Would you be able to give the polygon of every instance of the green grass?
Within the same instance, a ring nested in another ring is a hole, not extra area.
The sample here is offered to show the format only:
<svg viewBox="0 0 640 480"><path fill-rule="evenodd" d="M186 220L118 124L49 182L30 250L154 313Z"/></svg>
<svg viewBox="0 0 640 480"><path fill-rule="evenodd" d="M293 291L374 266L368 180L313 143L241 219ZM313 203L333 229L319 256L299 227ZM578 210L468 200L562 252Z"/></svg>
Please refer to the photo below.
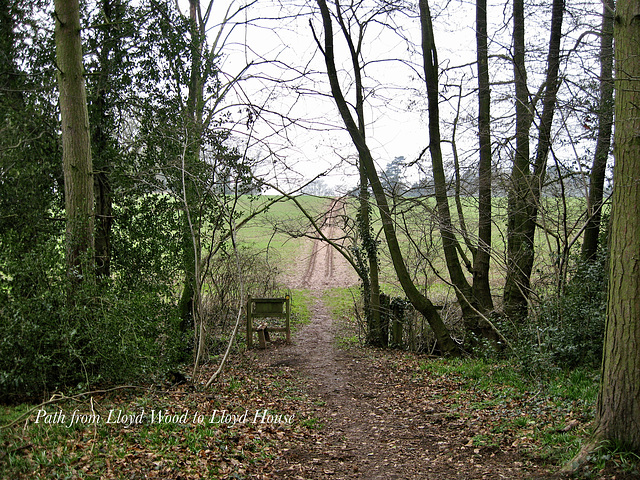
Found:
<svg viewBox="0 0 640 480"><path fill-rule="evenodd" d="M583 440L588 434L598 390L598 371L585 369L554 372L545 378L535 378L523 374L515 363L507 361L490 363L482 359L438 359L419 362L418 375L426 378L433 376L456 384L457 395L440 395L438 399L451 403L450 407L463 416L490 415L494 418L490 431L472 439L475 446L488 446L514 442L525 444L530 453L560 464L569 460L579 451ZM496 412L501 419L496 423ZM502 410L506 413L500 416Z"/></svg>
<svg viewBox="0 0 640 480"><path fill-rule="evenodd" d="M361 296L359 285L350 287L340 287L327 290L323 293L322 299L336 322L336 341L338 345L346 347L363 345L365 334L362 323L364 321L361 317L362 313ZM359 313L355 314L357 308Z"/></svg>
<svg viewBox="0 0 640 480"><path fill-rule="evenodd" d="M595 470L600 471L611 465L615 468L623 472L638 475L640 468L640 455L634 452L622 445L617 444L613 442L603 442L600 446L597 451L592 454L590 459L594 466Z"/></svg>
<svg viewBox="0 0 640 480"><path fill-rule="evenodd" d="M311 246L305 244L305 239L299 237L301 233L309 231L310 226L308 221L293 202L289 200L283 200L270 206L268 210L247 222L237 233L239 243L260 251L264 251L282 264L283 270L287 271L288 261L296 258L307 253L306 248ZM327 198L307 196L300 196L297 201L313 216L317 216L324 212L328 203ZM245 212L244 218L254 211L258 210L273 200L278 197L264 195L251 202L244 198L239 208ZM286 232L299 236L294 238ZM242 222L241 217L237 223Z"/></svg>
<svg viewBox="0 0 640 480"><path fill-rule="evenodd" d="M350 287L339 287L326 290L323 294L322 300L329 309L334 318L349 316L353 314L354 304L360 302L360 289L357 285Z"/></svg>
<svg viewBox="0 0 640 480"><path fill-rule="evenodd" d="M303 426L310 429L322 429L324 425L323 424L320 420L314 417L310 417L302 421L301 424Z"/></svg>
<svg viewBox="0 0 640 480"><path fill-rule="evenodd" d="M491 435L485 434L477 434L472 439L472 445L475 446L496 447L500 445L495 441Z"/></svg>
<svg viewBox="0 0 640 480"><path fill-rule="evenodd" d="M583 403L588 405L595 403L598 391L594 387L597 383L599 379L598 372L585 368L579 368L556 377L557 381L553 383L549 388L552 395L566 399L570 401Z"/></svg>
<svg viewBox="0 0 640 480"><path fill-rule="evenodd" d="M291 291L291 313L292 317L291 322L292 331L296 331L305 325L309 324L311 321L311 312L310 308L314 300L312 293L307 289L296 289Z"/></svg>
<svg viewBox="0 0 640 480"><path fill-rule="evenodd" d="M110 394L70 398L42 407L51 412L63 411L66 419L52 423L35 422L37 412L27 415L32 405L25 404L12 407L0 407L0 478L34 478L38 479L61 478L172 478L178 475L190 478L253 478L247 471L260 471L263 464L273 458L283 446L278 446L282 439L303 437L322 426L316 418L301 415L309 401L298 380L285 372L255 363L248 358L232 359L226 375L211 392L198 389L162 391L156 388L140 390L122 390ZM106 423L110 408L137 415L144 410L141 422L130 425ZM254 420L254 414L265 407L270 415L294 416L290 423L269 424ZM101 415L101 420L86 425L78 424L67 427L73 410L84 413L95 412ZM171 415L187 412L186 421L151 422L151 410L162 410ZM246 422L211 421L215 408L219 412L224 409L239 417L248 411ZM262 403L262 398L270 400L268 405ZM16 419L21 420L14 425L8 425ZM203 416L200 423L196 411Z"/></svg>

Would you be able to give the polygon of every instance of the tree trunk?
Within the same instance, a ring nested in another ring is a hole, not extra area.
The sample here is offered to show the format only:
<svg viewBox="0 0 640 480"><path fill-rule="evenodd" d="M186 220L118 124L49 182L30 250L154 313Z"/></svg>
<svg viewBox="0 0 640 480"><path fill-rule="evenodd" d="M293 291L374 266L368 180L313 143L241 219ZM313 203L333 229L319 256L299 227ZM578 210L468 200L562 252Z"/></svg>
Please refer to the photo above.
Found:
<svg viewBox="0 0 640 480"><path fill-rule="evenodd" d="M113 203L111 181L110 176L112 168L114 151L111 134L113 129L113 119L110 112L109 97L110 84L113 80L115 65L122 58L116 27L122 16L122 3L118 0L102 0L102 13L106 22L101 28L103 35L98 56L98 69L96 73L95 96L89 111L93 130L91 139L93 152L95 211L96 222L95 229L95 250L96 272L99 277L110 277L111 243L111 231L113 224Z"/></svg>
<svg viewBox="0 0 640 480"><path fill-rule="evenodd" d="M435 45L429 8L427 0L419 0L422 35L423 63L427 88L429 122L428 126L429 134L429 149L431 157L439 224L445 258L451 281L455 287L457 296L465 317L468 317L468 302L472 301L471 287L467 281L459 261L457 250L457 239L453 231L447 193L447 185L442 158L440 128L439 123L438 70L437 51Z"/></svg>
<svg viewBox="0 0 640 480"><path fill-rule="evenodd" d="M614 87L612 74L613 68L613 50L614 16L615 0L604 0L603 5L603 14L600 53L600 102L598 110L598 133L593 163L590 176L589 194L587 208L587 223L585 228L581 254L582 259L586 261L593 260L598 250L604 182L611 141L614 103L613 94Z"/></svg>
<svg viewBox="0 0 640 480"><path fill-rule="evenodd" d="M459 347L453 340L432 302L418 291L406 267L396 235L387 200L369 149L364 139L360 134L357 126L352 117L340 86L336 68L333 43L333 31L331 17L325 0L316 0L321 13L324 30L324 54L332 95L347 130L359 154L359 158L365 168L380 212L383 228L394 267L400 283L410 302L428 321L443 353L455 355L459 353Z"/></svg>
<svg viewBox="0 0 640 480"><path fill-rule="evenodd" d="M380 303L381 293L379 281L379 267L377 250L377 246L373 245L369 253L369 270L371 287L370 300L370 305L372 322L377 334L376 343L388 344L387 339L381 338L382 332L381 308ZM375 241L370 234L370 241L373 242Z"/></svg>
<svg viewBox="0 0 640 480"><path fill-rule="evenodd" d="M194 179L200 159L203 109L203 84L202 71L203 43L203 27L199 24L198 12L200 5L199 0L190 0L191 67L187 109L185 113L186 131L182 165L180 167L183 198L182 225L182 245L183 263L185 276L183 291L178 306L181 317L181 331L186 332L194 328L200 308L200 288L199 267L201 260L200 227L201 219L198 189Z"/></svg>
<svg viewBox="0 0 640 480"><path fill-rule="evenodd" d="M478 177L479 181L478 244L474 258L473 269L473 295L484 311L493 311L493 303L489 281L492 225L492 200L491 196L492 170L491 166L492 154L491 148L490 87L488 57L487 0L476 0L476 31L478 78L478 124L479 154Z"/></svg>
<svg viewBox="0 0 640 480"><path fill-rule="evenodd" d="M565 8L565 0L553 0L552 9L550 44L547 62L547 70L545 82L545 91L543 101L543 109L538 128L538 141L534 166L534 178L532 184L532 192L533 200L531 201L533 221L528 224L532 230L528 236L533 238L535 231L535 223L537 216L541 192L545 177L548 157L551 146L551 133L556 106L557 96L559 85L560 49L561 45L563 16Z"/></svg>
<svg viewBox="0 0 640 480"><path fill-rule="evenodd" d="M362 258L360 267L357 271L362 281L364 311L367 324L367 343L372 345L381 346L385 343L382 337L380 305L380 295L378 257L377 246L371 232L370 213L369 183L363 163L360 159L358 163L360 185L359 189L357 226L362 248L366 256L366 260ZM362 68L360 62L362 39L366 25L359 25L357 42L354 43L351 32L346 23L339 5L336 5L336 16L342 33L347 43L354 74L356 99L355 108L359 134L366 139L366 127L364 115L364 91L362 81Z"/></svg>
<svg viewBox="0 0 640 480"><path fill-rule="evenodd" d="M531 126L533 105L530 103L526 76L525 51L524 0L514 0L514 68L516 99L516 148L510 186L508 204L507 258L507 274L504 290L504 311L507 316L520 320L526 318L528 311L528 302L535 249L534 239L540 194L545 175L548 155L551 144L551 132L559 84L558 79L564 0L554 0L552 8L550 43L547 61L547 70L542 112L538 129L539 135L533 174L530 169L529 131Z"/></svg>
<svg viewBox="0 0 640 480"><path fill-rule="evenodd" d="M640 28L638 2L631 0L619 0L617 4L617 21L615 39L616 82L614 154L615 158L610 260L607 317L605 336L601 387L597 405L596 438L613 441L640 453L640 349L638 345L640 338L640 141L638 136L640 131Z"/></svg>
<svg viewBox="0 0 640 480"><path fill-rule="evenodd" d="M524 4L523 0L513 0L514 26L513 30L514 52L513 58L516 102L516 145L508 195L507 264L507 272L504 289L504 311L507 316L517 318L526 317L530 272L527 268L528 258L533 256L530 245L533 245L533 239L526 239L526 223L529 219L527 204L530 174L529 147L529 131L531 124L531 115L525 63L525 35Z"/></svg>
<svg viewBox="0 0 640 480"><path fill-rule="evenodd" d="M368 271L363 272L363 294L365 298L364 302L368 328L367 341L370 345L383 346L387 343L383 336L381 324L380 291L379 278L378 251L376 243L371 231L370 214L370 201L368 187L369 183L366 170L361 159L359 159L360 190L359 195L359 220L358 224L360 236L368 261ZM357 48L354 43L343 17L339 6L337 6L337 16L343 35L348 46L355 79L356 107L358 130L364 140L366 136L366 125L364 115L364 89L362 81L362 68L360 64L361 53L359 49L361 45L365 27L361 27L358 32Z"/></svg>
<svg viewBox="0 0 640 480"><path fill-rule="evenodd" d="M495 332L487 323L478 312L482 314L486 312L484 306L474 296L472 288L466 278L459 259L458 252L460 248L454 230L451 219L441 148L441 141L439 119L438 72L437 52L433 32L430 10L427 0L419 0L421 26L424 69L427 87L429 120L429 147L432 163L440 232L447 266L451 282L454 286L457 299L462 311L465 327L476 334L495 340Z"/></svg>
<svg viewBox="0 0 640 480"><path fill-rule="evenodd" d="M365 314L368 326L367 341L370 345L380 346L384 343L381 334L380 288L379 283L378 252L377 246L375 240L372 235L370 221L370 201L368 187L369 183L366 170L362 162L359 163L360 182L358 224L361 241L368 260L368 272L362 272L364 302L365 306Z"/></svg>
<svg viewBox="0 0 640 480"><path fill-rule="evenodd" d="M89 256L93 254L94 246L94 222L93 209L94 205L93 180L89 124L83 72L78 0L55 0L55 18L56 58L57 62L63 148L63 161L67 231L66 251L69 274L75 281L79 281L85 273L83 266L92 262Z"/></svg>

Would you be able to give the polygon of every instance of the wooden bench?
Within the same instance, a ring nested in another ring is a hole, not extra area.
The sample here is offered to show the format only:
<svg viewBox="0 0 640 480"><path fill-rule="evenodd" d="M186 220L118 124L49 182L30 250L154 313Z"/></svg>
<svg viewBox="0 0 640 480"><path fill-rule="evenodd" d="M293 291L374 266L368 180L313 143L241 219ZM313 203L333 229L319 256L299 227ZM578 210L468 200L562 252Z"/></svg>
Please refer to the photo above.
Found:
<svg viewBox="0 0 640 480"><path fill-rule="evenodd" d="M252 348L253 344L253 336L254 332L258 334L259 343L261 348L266 348L266 344L270 341L270 332L282 332L286 334L286 341L290 343L290 295L280 298L256 298L248 297L246 314L247 320L246 328L247 336L247 348ZM278 327L272 326L265 322L258 325L254 326L254 318L285 318L285 323L284 327Z"/></svg>

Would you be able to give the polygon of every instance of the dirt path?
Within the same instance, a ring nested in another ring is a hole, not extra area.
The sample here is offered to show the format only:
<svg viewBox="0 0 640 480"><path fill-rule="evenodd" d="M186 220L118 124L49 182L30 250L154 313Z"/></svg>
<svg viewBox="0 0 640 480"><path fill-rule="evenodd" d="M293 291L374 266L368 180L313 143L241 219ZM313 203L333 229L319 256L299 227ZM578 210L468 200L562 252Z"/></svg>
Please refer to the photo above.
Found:
<svg viewBox="0 0 640 480"><path fill-rule="evenodd" d="M296 286L310 289L316 297L312 310L312 322L298 333L291 346L274 346L258 355L260 359L273 367L289 368L302 374L307 380L308 390L317 407L315 413L322 426L317 435L306 440L303 447L296 446L283 452L275 462L277 478L314 479L318 478L363 479L490 479L543 478L549 473L545 467L523 460L517 451L498 451L490 447L474 448L469 441L474 432L473 427L428 397L446 393L446 385L434 385L427 396L416 389L428 389L430 385L416 385L407 372L394 372L394 355L365 349L346 350L335 347L335 326L330 313L322 300L322 293L329 287L354 285L358 280L344 259L329 247L316 240L308 259L300 265L301 276L293 280ZM336 227L330 215L325 226L327 235L334 235Z"/></svg>
<svg viewBox="0 0 640 480"><path fill-rule="evenodd" d="M308 240L311 246L309 255L300 259L296 259L299 263L292 274L287 275L286 282L289 287L301 289L309 289L317 295L328 288L337 287L345 287L357 284L358 280L357 276L346 260L336 250L326 243L320 240ZM343 208L340 202L333 201L327 205L327 213L321 223L324 235L331 240L339 241L340 229L338 223L338 216L344 214Z"/></svg>

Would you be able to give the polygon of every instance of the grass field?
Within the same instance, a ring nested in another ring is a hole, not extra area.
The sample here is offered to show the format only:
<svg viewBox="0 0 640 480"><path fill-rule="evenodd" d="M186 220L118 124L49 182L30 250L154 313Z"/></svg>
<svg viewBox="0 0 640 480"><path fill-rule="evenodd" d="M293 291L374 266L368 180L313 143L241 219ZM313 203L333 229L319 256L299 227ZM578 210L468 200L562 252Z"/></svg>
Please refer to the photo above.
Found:
<svg viewBox="0 0 640 480"><path fill-rule="evenodd" d="M434 198L424 199L406 199L396 205L393 214L399 240L405 254L405 260L409 269L426 292L437 297L453 297L452 289L447 286L448 274L443 252ZM544 198L541 203L535 240L535 256L532 284L542 286L548 282L555 283L558 265L557 259L567 245L571 244L572 252L577 253L581 242L575 240L584 222L585 203L583 199L569 198L565 204L558 198ZM492 210L493 223L492 230L492 254L490 280L496 296L500 295L506 272L507 206L507 198L494 198ZM380 255L382 270L381 278L385 288L395 294L400 294L401 290L395 279L395 273L386 249L378 212L374 207L373 212L375 234L381 242ZM473 247L477 242L477 228L478 220L477 199L473 197L462 197L461 204L468 240ZM450 198L450 209L453 227L468 262L473 263L472 254L465 244L464 230L453 198ZM467 277L471 282L471 275L468 271Z"/></svg>
<svg viewBox="0 0 640 480"><path fill-rule="evenodd" d="M302 235L311 232L310 225L293 201L284 199L273 204L263 213L250 220L238 230L238 243L258 251L264 251L268 258L273 260L279 264L281 271L286 272L290 270L292 260L301 258L309 254L311 246ZM282 197L270 196L265 195L253 200L243 199L240 208L243 214L238 223L270 203ZM320 216L327 209L328 199L322 197L302 196L297 198L298 202L314 217Z"/></svg>
<svg viewBox="0 0 640 480"><path fill-rule="evenodd" d="M422 290L443 302L454 297L452 289L447 285L448 275L440 238L435 199L409 198L395 203L391 202L398 236L405 254L406 263ZM271 261L276 261L284 272L288 271L291 259L300 259L309 254L311 246L302 236L306 233L313 233L309 222L292 201L286 199L272 204L266 212L255 217L240 229L238 237L242 244L265 253ZM569 243L574 241L584 221L584 199L570 198L564 203L558 198L542 198L536 233L536 252L532 283L543 291L545 283L555 284L558 273L558 257ZM495 198L493 202L492 255L490 278L496 297L500 296L506 270L507 198ZM384 290L392 295L402 296L402 290L396 280L395 271L388 255L377 208L372 205L372 229L380 244L381 282ZM462 197L461 203L468 239L473 246L477 241L477 199L473 197ZM316 219L327 209L329 199L323 197L301 196L297 200ZM455 201L451 197L450 206L453 226L468 262L472 262L471 251L466 247L460 220ZM242 200L241 209L248 213L256 211L279 197L259 196L250 202L247 198ZM357 210L356 198L349 198L346 213L342 219L347 229L353 228ZM578 251L579 241L573 243L573 252Z"/></svg>

